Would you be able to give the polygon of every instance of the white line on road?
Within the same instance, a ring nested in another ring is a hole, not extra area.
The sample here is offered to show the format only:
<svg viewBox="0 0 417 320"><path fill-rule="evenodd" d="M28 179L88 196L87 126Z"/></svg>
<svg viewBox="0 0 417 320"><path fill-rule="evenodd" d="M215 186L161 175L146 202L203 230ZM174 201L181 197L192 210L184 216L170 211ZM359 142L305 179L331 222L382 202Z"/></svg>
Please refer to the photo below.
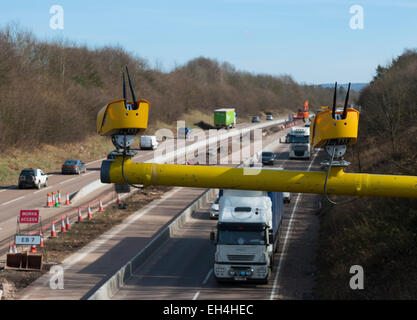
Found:
<svg viewBox="0 0 417 320"><path fill-rule="evenodd" d="M290 220L287 229L286 234L284 240L282 251L279 258L279 262L278 266L273 285L270 296L270 300L273 300L275 293L280 272L286 251L287 247L287 243L291 228L294 215L296 209L300 198L301 193L298 193L293 209L290 216ZM310 169L318 153L319 152L316 152L308 167L307 171L310 171Z"/></svg>
<svg viewBox="0 0 417 320"><path fill-rule="evenodd" d="M205 285L207 282L210 276L213 271L213 267L212 269L210 269L209 273L207 275L202 284Z"/></svg>
<svg viewBox="0 0 417 320"><path fill-rule="evenodd" d="M104 160L107 158L103 158L101 159L95 160L85 164L87 166L93 163Z"/></svg>
<svg viewBox="0 0 417 320"><path fill-rule="evenodd" d="M78 177L74 177L74 178L69 179L62 182L60 182L60 184L64 184L71 181L76 179Z"/></svg>
<svg viewBox="0 0 417 320"><path fill-rule="evenodd" d="M34 192L34 194L45 191L46 190L51 188L53 186L49 186L49 187L42 189L39 190Z"/></svg>
<svg viewBox="0 0 417 320"><path fill-rule="evenodd" d="M24 198L26 196L22 196L17 198L4 203L1 205L6 205L16 201Z"/></svg>
<svg viewBox="0 0 417 320"><path fill-rule="evenodd" d="M202 285L205 285L210 277L213 271L213 268L211 268L205 278L202 283ZM198 297L200 293L200 289L199 291L197 291L192 300L196 300Z"/></svg>
<svg viewBox="0 0 417 320"><path fill-rule="evenodd" d="M0 190L0 193L6 191L8 189L2 189L4 190Z"/></svg>

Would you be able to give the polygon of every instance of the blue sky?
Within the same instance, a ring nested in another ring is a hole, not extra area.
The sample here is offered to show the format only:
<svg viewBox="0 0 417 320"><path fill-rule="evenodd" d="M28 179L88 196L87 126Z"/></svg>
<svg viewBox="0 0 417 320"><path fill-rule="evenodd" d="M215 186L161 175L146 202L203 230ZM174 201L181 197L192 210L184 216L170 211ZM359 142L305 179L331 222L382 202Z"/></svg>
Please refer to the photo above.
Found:
<svg viewBox="0 0 417 320"><path fill-rule="evenodd" d="M160 0L146 1L123 0L117 1L99 0L16 0L0 3L0 27L15 21L42 39L64 38L94 48L106 45L120 45L128 51L147 60L151 66L160 65L165 72L196 57L201 56L229 62L239 70L276 75L289 74L297 81L312 84L337 82L370 82L378 64L386 65L393 58L402 53L405 48L417 48L417 1L373 0L362 1L334 0L250 0L164 1ZM49 12L52 5L60 5L64 10L64 30L52 30L49 25L52 16ZM364 29L352 30L349 25L352 15L349 10L352 5L361 5L364 11Z"/></svg>

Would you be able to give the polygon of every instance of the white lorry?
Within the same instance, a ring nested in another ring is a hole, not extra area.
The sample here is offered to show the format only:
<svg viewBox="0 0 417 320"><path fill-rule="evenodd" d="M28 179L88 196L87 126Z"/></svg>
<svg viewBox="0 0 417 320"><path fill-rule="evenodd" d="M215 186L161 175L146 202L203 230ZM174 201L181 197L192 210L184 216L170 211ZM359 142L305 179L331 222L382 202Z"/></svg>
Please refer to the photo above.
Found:
<svg viewBox="0 0 417 320"><path fill-rule="evenodd" d="M217 282L234 281L241 281L267 283L269 279L273 263L274 253L277 249L283 214L283 200L282 193L278 192L235 190L220 190L219 214L217 228L217 238L214 232L210 233L210 238L216 245L214 264L214 275Z"/></svg>
<svg viewBox="0 0 417 320"><path fill-rule="evenodd" d="M158 143L155 136L141 136L140 139L140 148L143 149L151 149L153 150L157 148L158 144Z"/></svg>
<svg viewBox="0 0 417 320"><path fill-rule="evenodd" d="M289 158L292 159L302 158L303 159L310 159L310 143L309 139L310 135L310 127L292 127L289 136L289 141L290 145L289 149Z"/></svg>

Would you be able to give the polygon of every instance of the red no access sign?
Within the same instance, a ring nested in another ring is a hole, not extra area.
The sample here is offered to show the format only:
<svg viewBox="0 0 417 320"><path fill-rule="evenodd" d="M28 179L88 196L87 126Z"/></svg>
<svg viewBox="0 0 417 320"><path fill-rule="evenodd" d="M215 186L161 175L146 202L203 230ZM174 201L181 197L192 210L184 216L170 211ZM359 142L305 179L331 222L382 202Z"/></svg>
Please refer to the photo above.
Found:
<svg viewBox="0 0 417 320"><path fill-rule="evenodd" d="M39 210L20 210L19 224L20 223L39 223Z"/></svg>

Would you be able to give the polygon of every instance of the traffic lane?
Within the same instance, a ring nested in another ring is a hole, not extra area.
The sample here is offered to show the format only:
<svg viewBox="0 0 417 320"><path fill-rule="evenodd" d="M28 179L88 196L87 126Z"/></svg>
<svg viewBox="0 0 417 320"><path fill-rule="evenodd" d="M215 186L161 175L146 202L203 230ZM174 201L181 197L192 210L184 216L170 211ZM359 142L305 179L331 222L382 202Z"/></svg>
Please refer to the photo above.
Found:
<svg viewBox="0 0 417 320"><path fill-rule="evenodd" d="M63 175L59 172L48 174L48 187L40 190L34 189L18 189L17 186L9 186L0 190L0 206L7 205L16 201L22 201L20 200L28 201L28 196L42 192L41 190L48 190L52 191L55 188L59 189L59 184L69 183L75 180L83 179L86 176L92 174L94 178L92 179L88 179L84 182L88 183L93 181L99 177L99 173L100 167L96 164L100 164L103 159L95 160L86 164L87 170L87 174L75 175ZM149 160L155 157L155 150L139 150L138 155L132 158L135 161L141 162ZM233 130L246 129L258 124L241 123L237 125L236 128L226 132L232 132ZM185 139L185 146L189 146L199 141ZM169 139L159 144L159 148L165 148L164 144L173 143ZM270 126L276 125L274 121ZM206 131L206 137L208 137L208 132ZM279 122L283 120L275 120ZM96 170L96 174L92 173Z"/></svg>
<svg viewBox="0 0 417 320"><path fill-rule="evenodd" d="M18 214L19 210L23 208L21 204L24 200L24 209L32 209L41 208L46 205L46 194L53 191L55 189L60 189L62 192L62 196L64 199L67 193L71 194L77 191L87 184L99 179L99 175L98 170L94 170L82 175L68 178L56 184L43 189L34 191L5 202L1 204L2 208L2 213L0 216L0 223L4 223L4 222L14 218ZM141 161L145 161L152 158L154 155L153 151L148 151L143 154L139 154L136 158ZM272 136L268 136L264 139L271 141L275 138ZM47 210L46 214L46 218L50 218L51 216ZM278 134L283 135L283 131ZM8 228L1 227L4 229L8 230ZM194 143L190 140L190 144Z"/></svg>
<svg viewBox="0 0 417 320"><path fill-rule="evenodd" d="M210 204L193 213L190 220L185 223L182 228L172 235L145 263L142 267L137 270L128 282L112 299L118 300L151 299L203 299L207 298L226 299L267 299L270 294L272 284L260 285L243 283L223 284L217 284L212 275L215 247L209 239L210 232L214 230L218 221L209 219ZM276 139L275 135L267 137L269 141ZM273 150L280 151L284 146L280 145ZM235 292L238 287L239 293Z"/></svg>
<svg viewBox="0 0 417 320"><path fill-rule="evenodd" d="M137 270L125 286L119 290L117 294L111 299L116 300L149 300L180 299L191 300L205 278L206 274L203 272L212 268L212 258L214 255L214 247L208 239L211 228L215 226L215 222L209 219L208 208L205 209L196 211L192 215L192 221L197 220L198 224L186 222L183 228L178 232L176 232Z"/></svg>
<svg viewBox="0 0 417 320"><path fill-rule="evenodd" d="M318 221L315 215L317 208L317 199L321 197L318 195L300 195L298 202L296 202L298 194L292 194L291 204L284 204L284 211L283 222L278 249L274 256L274 266L271 275L270 281L264 285L248 284L240 282L225 284L219 284L211 274L206 285L202 287L198 295L198 299L241 299L241 300L286 298L287 299L311 299L314 282L314 275L315 271L314 266L315 257L314 253L318 245ZM307 170L312 161L311 169L319 169L319 163L323 157L320 153L319 156L304 164L303 170ZM285 169L291 170L298 162L290 160ZM278 152L280 148L286 148L281 144L273 151ZM286 266L278 271L278 267L280 263ZM290 245L284 248L285 241ZM294 220L292 214L294 211L296 214ZM281 166L277 163L274 167ZM280 272L279 277L276 274Z"/></svg>
<svg viewBox="0 0 417 320"><path fill-rule="evenodd" d="M111 192L113 189L113 185L107 185L87 195L83 200L71 205L65 205L61 204L59 208L55 207L49 208L45 206L41 207L32 207L28 206L22 207L18 207L8 215L0 214L0 243L4 242L5 239L12 239L16 231L16 225L17 218L21 209L38 209L41 219L42 227L46 227L52 220L60 220L61 217L67 215L74 217L76 216L78 207L81 207L83 217L86 217L87 213L85 206L88 203ZM34 226L20 225L21 231L31 228L32 231ZM115 200L116 198L115 192L112 195L105 198ZM59 231L59 221L56 225L57 231ZM99 206L95 203L92 208L93 209ZM44 233L48 236L49 230ZM0 247L0 252L5 248ZM62 202L65 203L65 197Z"/></svg>

